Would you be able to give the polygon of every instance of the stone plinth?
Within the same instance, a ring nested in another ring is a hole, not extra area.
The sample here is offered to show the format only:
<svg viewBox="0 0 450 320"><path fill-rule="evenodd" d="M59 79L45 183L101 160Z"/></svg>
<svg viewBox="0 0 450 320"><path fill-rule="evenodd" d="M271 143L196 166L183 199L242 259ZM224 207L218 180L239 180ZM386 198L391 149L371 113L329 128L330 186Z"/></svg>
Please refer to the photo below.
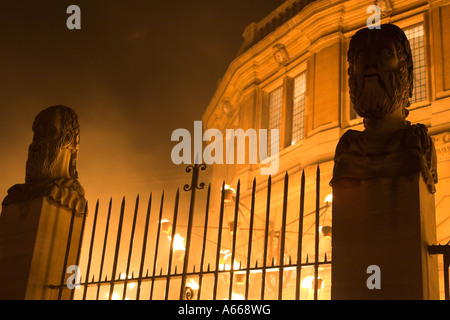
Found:
<svg viewBox="0 0 450 320"><path fill-rule="evenodd" d="M0 300L9 299L56 299L59 291L50 289L48 285L59 285L64 268L63 266L65 257L72 215L72 210L53 201L46 197L42 197L24 201L16 202L4 205L0 219ZM75 214L68 265L75 265L80 238L83 215ZM67 288L64 292L63 298L67 298L70 293Z"/></svg>
<svg viewBox="0 0 450 320"><path fill-rule="evenodd" d="M354 179L341 179L333 183L333 215L332 262L332 299L439 299L437 258L428 254L428 245L436 244L436 231L434 201L434 194L430 193L420 173L396 177L386 177L362 180ZM366 282L373 272L367 273L367 268L373 264L380 268L381 289L368 289Z"/></svg>

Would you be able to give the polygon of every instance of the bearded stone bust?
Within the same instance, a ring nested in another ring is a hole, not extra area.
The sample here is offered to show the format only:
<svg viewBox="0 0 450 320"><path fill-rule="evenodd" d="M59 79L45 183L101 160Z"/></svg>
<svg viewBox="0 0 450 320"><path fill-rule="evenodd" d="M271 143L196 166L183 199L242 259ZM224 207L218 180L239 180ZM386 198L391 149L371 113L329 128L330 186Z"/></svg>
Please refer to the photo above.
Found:
<svg viewBox="0 0 450 320"><path fill-rule="evenodd" d="M421 124L412 124L406 120L409 113L408 109L413 89L413 60L409 42L403 31L398 27L392 24L383 24L380 29L361 29L352 37L348 52L350 98L355 110L359 116L364 118L365 131L348 130L341 138L336 149L334 170L332 184L343 178L358 179L368 179L378 177L391 177L410 174L416 172L421 172L430 192L434 193L437 180L437 163L435 149L432 141L427 132L427 128Z"/></svg>
<svg viewBox="0 0 450 320"><path fill-rule="evenodd" d="M84 190L78 181L78 173L76 168L79 145L79 126L78 117L72 109L66 106L59 105L48 108L40 112L36 117L33 124L33 141L29 147L26 171L25 184L18 184L8 190L8 194L3 203L4 205L18 201L23 201L38 197L47 197L59 204L79 213L84 212L86 203Z"/></svg>

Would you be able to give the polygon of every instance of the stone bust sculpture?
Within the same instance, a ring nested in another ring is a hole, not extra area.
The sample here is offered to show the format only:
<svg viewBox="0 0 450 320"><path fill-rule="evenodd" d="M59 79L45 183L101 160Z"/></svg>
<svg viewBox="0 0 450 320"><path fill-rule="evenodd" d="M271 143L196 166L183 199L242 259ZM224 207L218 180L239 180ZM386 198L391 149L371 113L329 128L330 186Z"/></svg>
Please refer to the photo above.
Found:
<svg viewBox="0 0 450 320"><path fill-rule="evenodd" d="M437 160L434 146L425 126L421 124L412 124L406 120L409 113L408 109L413 89L413 64L410 44L404 32L398 27L392 24L383 24L380 29L361 29L352 37L348 52L350 98L357 114L364 118L364 131L349 130L341 138L336 149L333 177L331 184L343 178L368 179L378 177L390 177L409 174L415 172L421 172L430 192L434 193L437 180Z"/></svg>
<svg viewBox="0 0 450 320"><path fill-rule="evenodd" d="M79 124L77 114L68 106L57 105L48 108L40 112L36 117L33 124L33 140L29 148L26 170L25 184L18 184L8 190L8 195L2 204L6 204L17 201L21 201L44 196L79 213L84 212L86 203L84 190L78 181L78 173L76 167L79 145Z"/></svg>

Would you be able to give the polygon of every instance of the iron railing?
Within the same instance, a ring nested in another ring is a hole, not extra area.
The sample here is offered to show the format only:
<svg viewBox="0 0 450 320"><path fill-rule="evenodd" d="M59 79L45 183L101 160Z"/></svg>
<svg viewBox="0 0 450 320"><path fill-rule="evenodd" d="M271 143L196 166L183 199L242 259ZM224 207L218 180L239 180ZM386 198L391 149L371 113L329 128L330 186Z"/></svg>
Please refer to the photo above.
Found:
<svg viewBox="0 0 450 320"><path fill-rule="evenodd" d="M450 281L449 277L450 259L450 241L445 245L432 245L428 247L428 250L430 254L437 255L443 255L443 262L444 280L444 284L445 300L450 300Z"/></svg>
<svg viewBox="0 0 450 320"><path fill-rule="evenodd" d="M314 268L312 283L313 299L318 299L320 290L319 267L332 265L326 253L320 262L319 257L319 232L320 204L320 167L316 172L316 199L314 232L315 256L312 263L307 255L304 261L302 254L305 202L305 171L302 172L299 198L300 204L298 212L297 258L295 262L285 256L286 234L286 223L289 187L289 176L286 172L284 182L281 229L279 236L279 256L270 258L268 252L269 232L269 221L271 210L272 186L272 177L268 176L262 262L257 260L252 263L255 211L256 179L253 179L246 263L244 268L240 262L238 267L225 268L221 259L221 244L224 227L225 198L227 190L223 182L221 190L221 195L214 267L209 262L205 269L206 245L208 233L214 227L209 225L210 211L211 185L208 186L207 190L199 269L188 270L190 255L192 248L192 232L195 209L196 191L205 187L204 183L199 183L199 173L207 167L203 164L186 167L186 172L192 172L191 184L183 186L184 191L191 192L187 227L186 244L182 269L179 273L176 266L173 270L174 248L180 203L180 193L178 189L175 197L168 264L165 272L161 269L157 273L157 263L160 253L160 241L164 201L164 191L161 197L156 235L154 242L153 259L151 273L148 268L144 274L146 259L150 252L148 244L152 199L151 193L147 205L138 274L130 273L131 260L134 244L137 240L135 234L139 203L139 194L136 199L131 229L130 241L128 247L125 277L118 275L118 261L122 238L125 207L125 196L122 200L120 211L111 275L104 275L105 255L110 230L112 198L109 202L104 239L103 238L98 278L91 274L94 248L99 217L99 201L96 203L88 252L87 263L85 267L86 273L82 276L78 284L83 292L78 299L90 299L87 294L89 288L96 288L95 300L101 299L99 290L105 286L109 287L108 299L114 299L115 288L122 286L121 300L127 296L128 284L132 283L137 286L135 300L142 299L143 284L150 282L149 299L154 300L155 284L165 280L164 299L168 299L172 284L176 279L179 292L179 299L202 299L204 294L203 282L206 277L213 277L212 300L218 299L219 278L225 276L228 280L228 300L234 299L233 286L236 282L242 283L242 277L245 276L245 287L243 298L255 300L249 296L251 274L261 274L261 287L259 299L264 300L269 273L271 276L270 281L274 280L273 274L279 273L276 278L278 289L277 298L282 301L284 290L283 285L285 275L288 271L291 278L295 276L295 299L300 299L302 272L304 268ZM241 185L238 181L235 199L231 254L232 265L236 258L237 232L240 208ZM54 290L58 290L58 299L74 299L74 290L69 290L65 282L69 275L64 272L68 266L66 258L60 285L51 286ZM195 293L193 287L186 284L188 278L198 279L198 286ZM67 245L67 253L72 245L70 234ZM84 218L82 232L84 233L86 218ZM80 262L81 243L77 261Z"/></svg>
<svg viewBox="0 0 450 320"><path fill-rule="evenodd" d="M72 246L72 235L76 213L72 215L60 285L49 285L53 290L57 290L57 299L93 299L100 300L100 290L104 287L109 287L108 299L115 299L121 295L114 296L115 288L123 285L121 299L126 299L129 284L136 284L135 300L142 300L143 284L149 282L148 295L150 300L161 299L155 297L155 284L165 280L163 299L167 300L173 283L176 279L179 300L204 299L203 281L206 277L213 278L212 297L206 299L218 300L219 279L225 277L227 281L227 299L234 300L233 289L235 282L246 284L242 298L266 300L266 289L269 279L278 282L277 299L282 300L285 296L284 279L286 272L290 272L290 277L295 279L294 300L301 300L301 287L302 271L307 268L313 270L312 283L313 299L318 300L322 280L319 276L319 269L326 266L331 267L331 261L325 252L322 260L319 254L320 220L324 207L320 205L320 167L316 169L315 200L315 211L305 215L305 171L302 172L299 191L298 225L296 238L297 244L296 260L294 263L290 256L286 259L285 252L289 186L289 175L285 173L283 189L281 226L279 234L279 256L270 258L268 250L272 192L272 177L268 176L265 210L263 250L262 262L252 261L255 218L256 179L253 180L251 191L248 238L245 268L240 262L238 267L234 266L237 248L237 231L240 211L241 183L238 182L234 200L234 217L232 225L231 256L231 267L227 269L221 260L222 236L223 232L226 194L225 181L222 185L214 262L212 268L210 263L205 267L208 234L215 227L210 224L210 212L211 184L207 189L199 267L188 270L192 249L193 224L195 213L196 190L204 189L205 183L199 183L199 173L207 167L203 164L186 167L186 172L192 172L191 184L184 186L183 190L191 193L190 198L186 240L182 269L178 273L177 266L173 269L175 239L179 221L180 193L178 189L175 197L171 228L170 233L170 248L166 272L161 268L157 273L157 263L160 256L164 200L165 196L163 191L161 198L153 252L148 246L152 200L152 193L150 195L145 216L144 230L137 274L130 272L134 245L138 240L135 233L137 223L139 204L139 194L136 199L131 227L130 241L128 245L125 278L118 271L118 261L122 243L125 211L125 196L121 203L111 275L104 275L107 241L110 234L110 227L112 208L112 199L110 199L107 213L105 231L102 245L97 281L91 273L93 260L94 242L98 230L99 210L99 201L96 203L87 255L86 272L78 284L83 293L75 297L75 290L70 290L66 284L69 253ZM305 235L304 229L305 217L314 214L314 258L312 263L307 255L305 260L302 255ZM429 247L429 254L442 254L444 258L445 299L450 300L449 274L450 260L450 244L445 245L433 245ZM258 298L250 297L250 279L252 274L260 274L260 293ZM82 241L86 223L86 214L83 219L80 241L77 253L77 260L79 265L82 248ZM146 269L146 258L153 253L152 270ZM187 283L188 279L198 279L197 289ZM96 294L88 297L88 288L96 288ZM274 272L278 277L273 277Z"/></svg>

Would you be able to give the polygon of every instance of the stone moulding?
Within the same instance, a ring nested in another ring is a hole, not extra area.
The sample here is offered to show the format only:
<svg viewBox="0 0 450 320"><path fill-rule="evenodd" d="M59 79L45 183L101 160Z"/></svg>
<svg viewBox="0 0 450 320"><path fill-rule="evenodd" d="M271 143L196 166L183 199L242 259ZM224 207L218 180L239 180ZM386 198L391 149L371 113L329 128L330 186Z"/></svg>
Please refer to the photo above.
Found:
<svg viewBox="0 0 450 320"><path fill-rule="evenodd" d="M77 179L57 179L55 180L40 181L23 184L16 184L8 190L8 194L1 205L5 206L18 201L24 201L41 197L46 197L60 205L66 207L71 210L75 210L78 215L86 212L86 202L84 189Z"/></svg>

